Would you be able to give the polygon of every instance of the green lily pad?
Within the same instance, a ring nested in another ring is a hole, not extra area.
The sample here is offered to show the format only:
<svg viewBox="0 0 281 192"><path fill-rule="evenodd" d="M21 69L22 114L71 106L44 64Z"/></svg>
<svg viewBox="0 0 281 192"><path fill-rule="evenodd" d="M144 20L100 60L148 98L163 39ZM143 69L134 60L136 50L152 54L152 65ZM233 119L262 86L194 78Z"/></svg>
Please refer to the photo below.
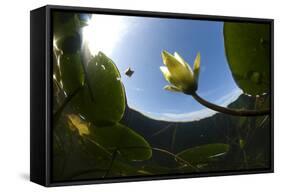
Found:
<svg viewBox="0 0 281 192"><path fill-rule="evenodd" d="M67 54L75 53L80 50L82 42L81 33L81 31L82 27L86 26L85 21L80 19L80 14L71 13L65 12L54 12L53 15L53 32L54 46L58 49L62 51Z"/></svg>
<svg viewBox="0 0 281 192"><path fill-rule="evenodd" d="M61 78L63 86L64 91L68 94L70 94L83 85L84 81L84 75L81 61L80 52L79 52L75 54L62 54L59 58L60 64Z"/></svg>
<svg viewBox="0 0 281 192"><path fill-rule="evenodd" d="M131 129L127 127L124 125L118 123L112 126L98 127L97 127L93 125L91 131L91 135L88 137L90 137L95 141L108 150L112 152L116 150L118 151L118 154L128 160L137 161L150 159L152 155L152 151L150 146L148 142L140 135Z"/></svg>
<svg viewBox="0 0 281 192"><path fill-rule="evenodd" d="M81 35L77 32L74 33L70 35L61 37L56 40L56 45L59 50L63 50L61 51L65 54L74 54L81 50L82 39Z"/></svg>
<svg viewBox="0 0 281 192"><path fill-rule="evenodd" d="M78 14L74 13L66 12L54 12L53 15L53 25L54 35L56 39L58 39L62 37L66 37L67 36L72 35L77 32L83 27L86 26L86 23L80 19Z"/></svg>
<svg viewBox="0 0 281 192"><path fill-rule="evenodd" d="M221 156L225 154L229 151L229 145L227 144L217 143L215 144L208 144L199 146L192 148L187 149L177 154L177 156L189 162L190 163L195 165L198 164L206 163Z"/></svg>
<svg viewBox="0 0 281 192"><path fill-rule="evenodd" d="M92 127L90 123L86 121L78 115L65 113L54 127L53 160L54 165L53 172L53 177L55 181L69 180L73 179L82 178L86 179L119 176L143 175L138 171L142 168L130 164L132 160L142 160L150 157L151 155L150 146L141 136L125 126L118 124L114 127ZM117 155L113 155L116 146L120 146ZM118 140L122 140L122 142L117 142ZM120 137L125 137L125 139Z"/></svg>
<svg viewBox="0 0 281 192"><path fill-rule="evenodd" d="M228 62L234 79L237 84L246 94L255 95L260 95L264 93L268 93L270 88L270 25L268 24L242 23L226 22L224 24L224 35L225 49Z"/></svg>
<svg viewBox="0 0 281 192"><path fill-rule="evenodd" d="M124 90L123 85L120 80L120 74L117 68L111 59L110 60L107 56L100 52L99 54L92 58L87 67L87 83L84 87L82 91L74 98L78 112L84 116L90 121L94 122L95 125L103 126L113 124L120 121L124 113L125 109L125 94Z"/></svg>

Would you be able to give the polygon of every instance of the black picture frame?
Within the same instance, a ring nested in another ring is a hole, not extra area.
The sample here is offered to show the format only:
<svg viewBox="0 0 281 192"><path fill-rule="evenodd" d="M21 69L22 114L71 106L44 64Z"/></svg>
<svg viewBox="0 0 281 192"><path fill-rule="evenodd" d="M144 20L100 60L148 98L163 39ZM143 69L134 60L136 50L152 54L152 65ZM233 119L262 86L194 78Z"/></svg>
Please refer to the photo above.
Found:
<svg viewBox="0 0 281 192"><path fill-rule="evenodd" d="M77 7L64 6L46 5L46 6L30 11L30 43L31 47L30 52L30 128L30 180L41 185L51 187L55 186L88 184L105 183L121 182L170 179L219 176L249 174L264 173L274 173L274 128L274 72L274 19L265 19L238 17L234 17L207 15L201 15L177 13L157 12L130 10L107 9L101 8ZM52 165L51 161L52 135L52 57L52 49L53 45L52 36L52 11L65 11L89 13L98 13L114 15L120 15L163 18L174 18L200 20L219 21L244 22L263 23L270 24L271 44L270 48L271 56L270 60L271 64L271 69L270 73L271 77L271 100L270 143L270 167L265 169L259 169L248 171L223 171L207 173L199 173L171 175L136 177L127 177L108 179L89 180L81 181L57 182L53 182L51 176L51 169Z"/></svg>

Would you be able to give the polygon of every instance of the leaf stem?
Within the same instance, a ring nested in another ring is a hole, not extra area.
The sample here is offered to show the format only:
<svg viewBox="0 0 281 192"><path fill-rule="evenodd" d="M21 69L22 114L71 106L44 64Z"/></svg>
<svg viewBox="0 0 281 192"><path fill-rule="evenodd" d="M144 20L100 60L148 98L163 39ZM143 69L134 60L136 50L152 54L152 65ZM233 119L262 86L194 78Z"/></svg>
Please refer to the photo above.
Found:
<svg viewBox="0 0 281 192"><path fill-rule="evenodd" d="M155 151L157 151L172 157L177 161L183 163L187 166L188 166L196 171L199 171L199 169L191 164L191 163L185 160L179 156L167 150L160 148L154 147L138 146L132 146L128 147L124 147L120 149L149 149Z"/></svg>
<svg viewBox="0 0 281 192"><path fill-rule="evenodd" d="M106 178L109 174L113 166L114 162L115 158L116 160L118 149L116 148L113 153L112 155L112 159L111 160L108 168L104 176L102 177Z"/></svg>
<svg viewBox="0 0 281 192"><path fill-rule="evenodd" d="M79 87L71 94L67 96L63 103L59 108L53 115L54 119L54 124L56 124L56 123L60 117L62 112L63 112L64 109L67 105L72 99L83 87L84 86L81 86Z"/></svg>
<svg viewBox="0 0 281 192"><path fill-rule="evenodd" d="M237 109L232 109L225 107L220 106L212 103L208 101L207 101L201 97L200 97L196 92L192 94L192 97L201 104L206 107L218 112L235 116L259 116L268 115L270 114L270 110L269 109L255 110Z"/></svg>
<svg viewBox="0 0 281 192"><path fill-rule="evenodd" d="M170 156L174 157L176 161L177 160L180 161L184 163L186 163L184 164L192 168L196 171L198 171L198 168L197 168L187 161L175 154L164 149L157 148L155 147L150 148L155 151L161 152Z"/></svg>

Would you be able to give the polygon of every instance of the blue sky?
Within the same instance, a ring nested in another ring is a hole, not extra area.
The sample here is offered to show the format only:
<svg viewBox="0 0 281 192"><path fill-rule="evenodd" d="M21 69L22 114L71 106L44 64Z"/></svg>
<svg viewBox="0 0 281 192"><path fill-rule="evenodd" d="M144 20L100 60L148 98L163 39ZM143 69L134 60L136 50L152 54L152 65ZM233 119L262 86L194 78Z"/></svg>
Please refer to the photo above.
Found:
<svg viewBox="0 0 281 192"><path fill-rule="evenodd" d="M161 56L162 49L172 53L176 51L192 66L197 53L200 52L201 56L201 65L198 88L198 94L209 101L225 106L236 99L242 92L236 85L231 75L225 55L222 30L223 26L223 22L158 18L118 16L93 15L88 28L85 28L84 35L90 43L90 47L93 54L98 51L102 51L110 57L116 64L121 74L121 78L125 88L129 106L152 118L170 121L188 121L197 120L214 114L215 112L206 108L198 103L190 96L185 95L181 93L175 93L164 90L163 87L168 84L165 80L159 68L163 64ZM135 72L131 77L127 77L124 73L129 66Z"/></svg>

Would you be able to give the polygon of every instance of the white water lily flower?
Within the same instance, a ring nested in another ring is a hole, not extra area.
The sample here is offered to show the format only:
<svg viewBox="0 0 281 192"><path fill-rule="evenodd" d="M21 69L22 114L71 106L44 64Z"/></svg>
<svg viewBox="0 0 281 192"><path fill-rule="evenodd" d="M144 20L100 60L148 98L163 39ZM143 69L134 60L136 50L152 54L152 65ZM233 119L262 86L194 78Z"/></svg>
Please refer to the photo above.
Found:
<svg viewBox="0 0 281 192"><path fill-rule="evenodd" d="M167 66L161 66L160 69L162 72L165 78L170 84L165 86L164 89L171 91L183 92L187 94L191 94L195 92L197 89L198 79L200 67L200 53L198 53L194 61L193 70L192 70L190 66L179 54L175 52L174 55L173 55L168 52L164 50L162 54L163 63Z"/></svg>

